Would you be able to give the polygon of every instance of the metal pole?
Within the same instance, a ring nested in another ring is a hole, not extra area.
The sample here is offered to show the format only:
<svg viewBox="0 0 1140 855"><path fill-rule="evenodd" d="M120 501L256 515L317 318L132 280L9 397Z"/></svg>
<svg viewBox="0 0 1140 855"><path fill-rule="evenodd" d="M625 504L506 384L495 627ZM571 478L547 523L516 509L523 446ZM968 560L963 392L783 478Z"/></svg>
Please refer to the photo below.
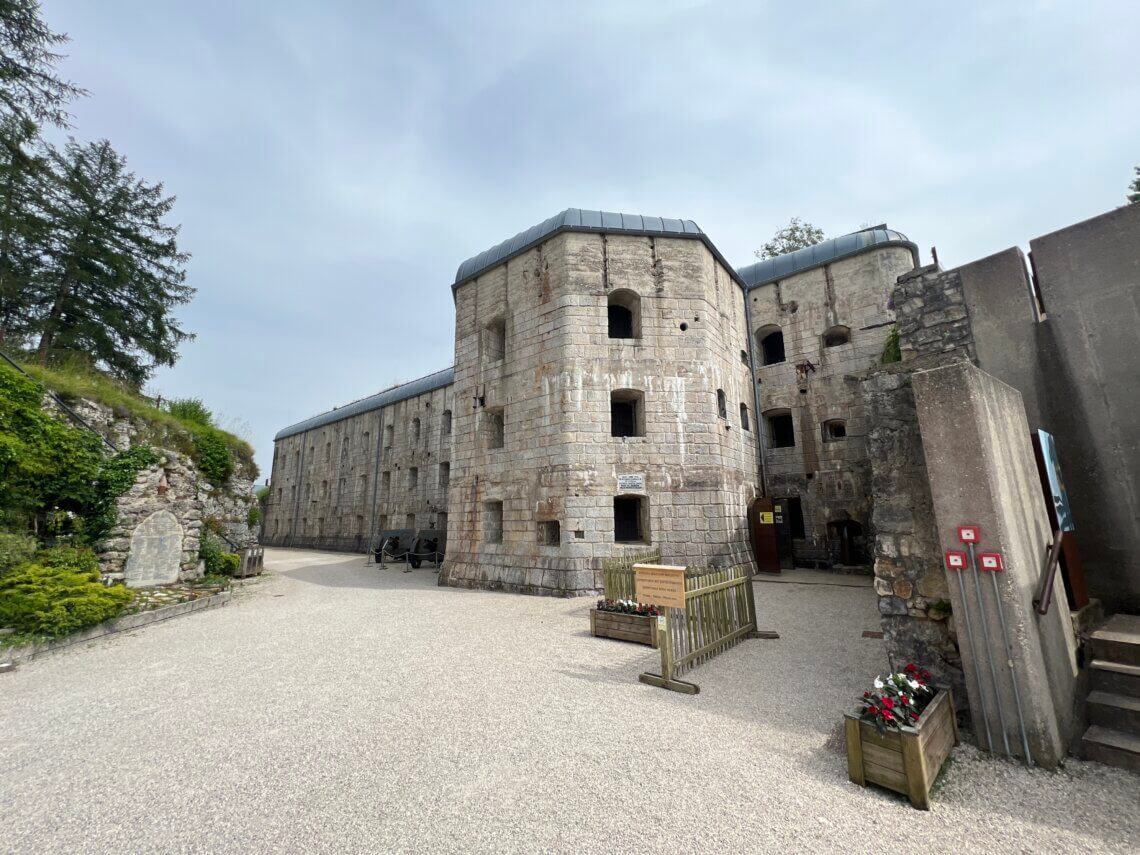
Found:
<svg viewBox="0 0 1140 855"><path fill-rule="evenodd" d="M1007 664L1010 674L1016 706L1025 761L1027 766L1032 767L1033 763L1027 737L1027 733L1013 661L1013 655L1006 622L995 571L991 573L994 595L997 606L1007 658Z"/></svg>
<svg viewBox="0 0 1140 855"><path fill-rule="evenodd" d="M984 603L975 556L975 547L974 542L967 543L970 567L973 573L983 635L987 651L987 659L994 689L995 705L997 709L1005 753L1007 757L1012 758L1000 696L1000 686L998 682L992 654L989 649L990 641Z"/></svg>
<svg viewBox="0 0 1140 855"><path fill-rule="evenodd" d="M974 671L979 697L979 706L981 710L988 750L993 754L993 747L992 736L985 703L985 696L980 671L976 665ZM969 637L971 649L975 651L979 650L972 627L964 582L962 577L964 570L951 571L957 575L968 637Z"/></svg>

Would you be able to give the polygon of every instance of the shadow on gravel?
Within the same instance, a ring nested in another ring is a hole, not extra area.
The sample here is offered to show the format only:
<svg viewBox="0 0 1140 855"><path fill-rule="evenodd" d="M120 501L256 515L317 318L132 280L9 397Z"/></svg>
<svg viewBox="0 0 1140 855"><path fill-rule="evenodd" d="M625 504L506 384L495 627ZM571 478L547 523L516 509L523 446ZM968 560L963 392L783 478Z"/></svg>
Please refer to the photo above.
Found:
<svg viewBox="0 0 1140 855"><path fill-rule="evenodd" d="M298 581L333 588L412 590L429 588L441 591L459 591L460 589L436 586L436 569L428 566L405 573L403 564L365 565L363 556L358 562L343 562L327 565L315 565L277 571L277 575Z"/></svg>

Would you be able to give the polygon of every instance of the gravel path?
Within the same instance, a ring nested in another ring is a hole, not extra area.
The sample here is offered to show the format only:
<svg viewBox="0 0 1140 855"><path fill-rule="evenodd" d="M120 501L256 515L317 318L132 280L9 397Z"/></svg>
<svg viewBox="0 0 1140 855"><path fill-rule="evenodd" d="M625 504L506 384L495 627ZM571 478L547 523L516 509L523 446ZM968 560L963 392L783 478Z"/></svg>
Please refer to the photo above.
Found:
<svg viewBox="0 0 1140 855"><path fill-rule="evenodd" d="M960 746L938 787L933 811L921 814L895 795L847 782L840 714L886 664L881 641L859 637L878 625L873 596L863 587L757 583L762 628L779 630L781 641L747 641L691 673L702 694L688 697L639 684L635 676L657 661L650 649L589 637L588 602L436 588L433 570L365 567L361 558L272 549L266 576L248 585L229 606L179 619L32 663L0 678L0 852L702 851L923 852L1135 852L1140 846L1140 776L1073 760L1059 773L1023 769Z"/></svg>

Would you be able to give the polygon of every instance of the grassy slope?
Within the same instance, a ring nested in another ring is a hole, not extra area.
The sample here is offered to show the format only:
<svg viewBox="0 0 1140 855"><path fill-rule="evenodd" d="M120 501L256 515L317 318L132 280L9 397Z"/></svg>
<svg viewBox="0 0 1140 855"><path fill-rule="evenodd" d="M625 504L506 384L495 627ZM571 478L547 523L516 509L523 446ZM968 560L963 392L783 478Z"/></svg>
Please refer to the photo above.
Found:
<svg viewBox="0 0 1140 855"><path fill-rule="evenodd" d="M192 435L202 427L192 422L180 419L168 412L158 408L148 399L128 389L106 376L81 367L63 366L46 367L28 363L21 363L24 370L66 402L70 398L82 398L98 402L159 428L185 435ZM242 473L256 479L257 470L253 460L254 450L249 443L227 432L214 428L234 452L239 462Z"/></svg>

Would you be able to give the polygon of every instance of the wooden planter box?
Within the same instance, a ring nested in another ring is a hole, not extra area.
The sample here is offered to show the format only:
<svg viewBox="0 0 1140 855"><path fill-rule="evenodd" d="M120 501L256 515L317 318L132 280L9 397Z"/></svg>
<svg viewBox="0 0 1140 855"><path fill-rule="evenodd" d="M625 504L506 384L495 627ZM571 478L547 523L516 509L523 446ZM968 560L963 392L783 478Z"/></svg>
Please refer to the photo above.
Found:
<svg viewBox="0 0 1140 855"><path fill-rule="evenodd" d="M860 719L857 714L845 714L846 745L850 780L861 785L872 783L908 796L914 807L926 810L930 809L929 792L946 758L958 739L952 696L949 690L940 690L914 726L879 734L872 723Z"/></svg>
<svg viewBox="0 0 1140 855"><path fill-rule="evenodd" d="M643 644L658 648L657 617L600 611L594 608L590 613L592 636L603 637Z"/></svg>

